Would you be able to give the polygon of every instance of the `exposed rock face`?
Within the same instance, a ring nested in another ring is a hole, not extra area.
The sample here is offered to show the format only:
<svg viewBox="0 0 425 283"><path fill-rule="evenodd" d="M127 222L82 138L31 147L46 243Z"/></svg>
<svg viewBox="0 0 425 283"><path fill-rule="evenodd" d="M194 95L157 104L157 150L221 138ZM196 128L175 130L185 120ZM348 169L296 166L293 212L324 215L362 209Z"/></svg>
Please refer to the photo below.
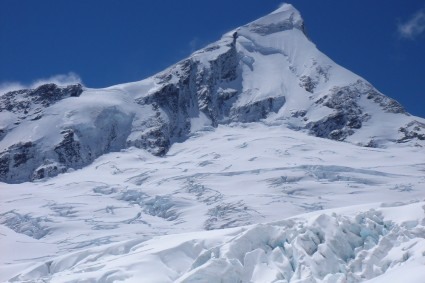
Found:
<svg viewBox="0 0 425 283"><path fill-rule="evenodd" d="M131 122L131 116L127 116L113 107L99 111L91 125L85 125L77 122L81 125L73 125L67 119L78 105L78 103L69 109L61 123L48 123L52 116L60 116L62 108L54 109L52 114L52 106L69 98L78 98L84 90L80 84L61 87L54 84L47 84L32 90L22 90L10 92L0 96L0 115L4 115L12 121L3 128L0 155L0 181L15 182L21 182L53 176L64 172L69 168L80 168L91 162L97 157L104 153L125 148L127 136L117 135L121 133L129 134ZM36 139L40 132L46 133Z"/></svg>
<svg viewBox="0 0 425 283"><path fill-rule="evenodd" d="M43 117L44 109L63 99L70 97L79 97L83 91L83 88L81 84L71 85L64 87L60 87L54 84L46 84L40 86L35 89L26 89L13 91L0 95L0 119L4 117L1 114L9 114L3 119L9 120L7 124L0 123L0 141L4 138L9 131L13 129L25 120L32 120L30 121L38 120Z"/></svg>
<svg viewBox="0 0 425 283"><path fill-rule="evenodd" d="M7 111L17 114L20 120L28 119L37 120L41 118L43 108L46 108L60 100L70 97L79 97L83 91L82 84L71 85L64 87L60 87L54 84L46 84L40 86L35 89L26 89L8 92L0 96L0 112ZM20 121L15 122L19 123Z"/></svg>
<svg viewBox="0 0 425 283"><path fill-rule="evenodd" d="M63 164L77 164L82 162L82 157L80 151L81 147L79 142L76 140L76 136L72 129L68 129L61 132L63 135L63 140L59 144L55 146L54 150L56 154L57 152L59 162Z"/></svg>
<svg viewBox="0 0 425 283"><path fill-rule="evenodd" d="M139 82L114 86L103 89L84 89L80 84L61 87L50 83L34 89L13 91L0 96L0 182L22 182L54 176L71 168L81 168L103 154L133 146L145 149L155 155L164 156L174 142L182 142L195 131L225 123L246 123L263 121L306 132L314 136L372 146L380 146L382 142L424 141L425 121L408 115L399 103L383 95L362 79L337 65L319 51L305 36L303 20L297 11L290 5L284 5L273 13L224 35L222 39L196 52L186 59L158 74ZM360 142L349 139L356 133L362 132L365 124L376 124L372 135L361 135ZM383 116L395 123L391 125L393 134L388 134L388 128L381 129L379 123Z"/></svg>
<svg viewBox="0 0 425 283"><path fill-rule="evenodd" d="M28 142L24 143L18 142L12 146L6 151L0 153L0 177L4 178L17 179L22 179L23 175L23 170L19 170L26 166L29 160L31 160L36 155L34 143Z"/></svg>
<svg viewBox="0 0 425 283"><path fill-rule="evenodd" d="M363 92L359 90L358 85L364 86L364 82L360 81L355 84L343 87L336 87L332 89L330 94L325 96L317 101L316 104L320 104L334 110L333 114L326 116L319 120L314 122L310 122L308 126L310 129L310 134L320 137L328 138L336 140L343 140L348 136L354 133L354 130L362 128L362 122L368 119L369 115L364 113L358 102L362 96L369 92L366 87ZM374 92L372 86L369 91Z"/></svg>
<svg viewBox="0 0 425 283"><path fill-rule="evenodd" d="M128 144L147 149L155 155L164 155L168 150L172 142L184 140L190 132L191 126L190 119L199 116L200 111L205 114L215 126L221 121L227 117L230 110L230 105L226 105L238 91L228 95L220 88L221 84L233 81L237 78L238 58L234 42L227 42L224 47L225 51L209 62L209 68L206 68L196 60L190 58L185 60L155 78L162 84L160 89L136 100L139 105L150 105L155 114L149 121L149 130L136 140ZM204 52L213 51L217 49L215 46L205 48ZM177 73L177 81L173 78Z"/></svg>
<svg viewBox="0 0 425 283"><path fill-rule="evenodd" d="M366 99L371 101L380 107L384 112L398 114L409 115L398 102L376 91L373 86L359 79L357 82L343 87L335 87L330 91L329 95L326 95L315 102L316 104L325 106L335 111L332 114L314 122L309 122L307 125L310 134L317 136L341 141L354 133L356 129L361 129L363 122L368 121L373 113L365 113L364 108L360 104Z"/></svg>
<svg viewBox="0 0 425 283"><path fill-rule="evenodd" d="M401 138L396 141L398 142L407 142L414 139L421 140L425 140L425 124L417 121L413 121L409 123L404 127L402 127L398 130L404 135Z"/></svg>
<svg viewBox="0 0 425 283"><path fill-rule="evenodd" d="M232 121L249 122L253 122L258 121L267 117L269 113L274 112L274 113L278 112L280 108L284 105L285 101L285 97L279 97L275 98L268 98L263 100L257 101L253 103L237 107L231 109L231 117L230 115Z"/></svg>

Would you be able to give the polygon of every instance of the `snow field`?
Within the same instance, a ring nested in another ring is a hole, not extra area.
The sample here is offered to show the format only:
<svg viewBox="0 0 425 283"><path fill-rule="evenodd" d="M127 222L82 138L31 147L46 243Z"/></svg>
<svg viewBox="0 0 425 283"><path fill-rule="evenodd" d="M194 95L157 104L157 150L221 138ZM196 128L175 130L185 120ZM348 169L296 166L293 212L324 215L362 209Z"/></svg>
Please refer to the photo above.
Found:
<svg viewBox="0 0 425 283"><path fill-rule="evenodd" d="M226 34L221 39L151 78L101 89L83 89L80 84L63 89L52 85L0 96L0 151L2 180L18 184L0 183L0 281L9 282L242 282L317 283L392 282L423 283L425 276L425 174L424 119L411 116L396 102L381 94L362 78L339 66L319 51L303 32L303 22L298 12L290 5L282 5L276 12Z"/></svg>
<svg viewBox="0 0 425 283"><path fill-rule="evenodd" d="M382 264L383 259L402 252L394 237L407 242L415 235L420 238L423 215L418 202L423 201L424 165L418 157L423 155L423 149L408 146L383 149L363 148L350 144L315 138L277 126L251 123L243 125L220 126L214 131L199 131L185 142L175 144L165 158L155 157L145 151L135 148L102 156L88 167L38 182L9 185L2 183L0 214L2 250L7 250L0 257L2 264L2 280L12 279L33 281L44 277L53 282L71 281L81 277L80 267L89 280L106 282L121 279L150 282L171 282L211 276L220 276L245 282L273 282L285 274L287 282L308 282L306 278L314 278L320 282L337 282L341 276L349 276L356 282L375 277L404 264L398 257L393 262ZM133 244L157 241L155 247L167 255L159 259L157 254L132 260ZM219 244L203 246L204 240L192 240L210 236L214 238L212 242L230 242L214 250L217 258L201 263L202 255ZM112 262L122 262L118 269L103 264L100 258L116 257ZM381 252L381 237L391 242L391 253ZM163 243L173 243L174 237L186 245L168 250ZM291 262L291 253L296 253L297 266L292 271L283 262ZM367 203L383 203L378 212L370 212ZM408 253L420 258L420 244L415 244ZM255 226L205 232L195 231L250 225ZM324 209L333 209L337 214L318 217ZM373 249L385 254L377 260L371 254ZM285 251L282 239L288 239L292 249ZM314 219L309 222L295 224L298 218ZM280 224L266 224L293 216ZM232 230L233 236L219 236ZM333 262L327 268L319 265L327 262ZM85 265L94 264L93 271ZM356 216L357 211L363 211L362 216ZM335 242L340 236L345 242ZM254 242L240 246L240 242ZM395 223L386 224L387 218ZM327 273L335 275L325 279ZM322 244L324 237L330 241ZM266 245L264 241L277 243ZM190 231L195 234L181 234ZM295 236L289 237L289 230ZM117 253L125 253L121 258ZM361 206L344 209L354 205Z"/></svg>

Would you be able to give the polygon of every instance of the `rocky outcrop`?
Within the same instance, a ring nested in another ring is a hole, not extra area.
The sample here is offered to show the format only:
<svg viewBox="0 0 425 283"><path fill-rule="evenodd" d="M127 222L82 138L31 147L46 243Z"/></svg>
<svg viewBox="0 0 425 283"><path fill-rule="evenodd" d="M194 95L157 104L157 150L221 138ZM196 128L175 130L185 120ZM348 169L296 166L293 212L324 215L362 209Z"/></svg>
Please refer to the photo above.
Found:
<svg viewBox="0 0 425 283"><path fill-rule="evenodd" d="M26 89L8 92L0 96L0 112L8 111L18 115L18 120L14 123L19 123L23 120L28 119L33 120L37 120L41 118L43 113L43 109L48 107L61 100L70 97L79 97L83 91L82 85L78 84L61 87L52 83L42 85L34 89Z"/></svg>
<svg viewBox="0 0 425 283"><path fill-rule="evenodd" d="M326 95L315 102L317 103L334 110L334 113L314 122L310 122L307 126L310 130L310 134L320 137L343 141L348 136L354 133L354 130L362 127L362 122L368 119L368 114L363 112L362 108L358 104L360 97L365 93L360 92L356 84L344 87L336 87L332 89L329 95ZM357 84L364 84L360 80Z"/></svg>
<svg viewBox="0 0 425 283"><path fill-rule="evenodd" d="M35 145L31 142L18 142L6 150L0 153L0 180L7 181L11 181L20 182L25 181L29 179L28 173L30 165L30 161L36 157L37 153Z"/></svg>
<svg viewBox="0 0 425 283"><path fill-rule="evenodd" d="M30 140L31 134L25 136L24 140L6 141L12 144L4 148L0 153L0 181L16 183L50 177L65 172L70 168L78 169L88 164L101 155L108 152L122 149L126 147L126 140L131 130L132 116L124 113L115 107L101 109L95 116L94 121L72 123L66 120L67 113L60 113L65 116L65 120L57 120L63 123L47 129L43 129L50 117L46 117L35 121L27 121L22 126L25 131L33 132L36 137L40 134L36 131L40 130L47 135ZM50 99L47 103L54 103L55 99ZM48 87L49 91L56 88ZM69 90L74 87L65 87ZM34 105L29 105L30 110ZM71 112L76 110L70 108ZM16 137L20 137L19 133Z"/></svg>
<svg viewBox="0 0 425 283"><path fill-rule="evenodd" d="M26 89L8 92L0 96L0 112L5 110L21 114L28 114L30 109L38 106L41 107L47 107L62 99L69 97L79 97L83 91L83 88L81 84L71 85L64 87L57 86L57 85L52 83L50 84L45 84L40 86L35 89Z"/></svg>
<svg viewBox="0 0 425 283"><path fill-rule="evenodd" d="M230 117L232 121L243 122L253 122L258 121L267 117L272 112L276 113L285 103L285 97L283 96L273 98L271 97L256 102L232 108L230 113Z"/></svg>
<svg viewBox="0 0 425 283"><path fill-rule="evenodd" d="M236 51L234 41L230 41L222 47L210 46L199 52L201 53L214 51L221 47L225 51L209 62L208 66L199 63L196 59L192 58L183 61L155 78L164 85L156 91L146 96L136 99L137 103L143 106L150 105L155 113L154 117L149 118L146 124L148 129L138 139L130 141L129 145L144 148L156 155L162 156L166 153L173 142L182 141L187 138L191 128L191 119L199 116L200 111L210 119L212 124L216 126L228 117L231 105L232 98L237 95L237 91L220 88L223 83L231 82L237 78L238 68L238 55ZM172 79L177 75L177 82Z"/></svg>
<svg viewBox="0 0 425 283"><path fill-rule="evenodd" d="M402 135L402 137L397 140L397 142L402 143L407 142L411 140L417 139L418 140L425 140L425 124L417 121L412 121L405 126L400 128L399 131Z"/></svg>
<svg viewBox="0 0 425 283"><path fill-rule="evenodd" d="M378 105L384 112L398 114L409 115L398 102L381 94L371 85L359 79L357 82L343 87L336 87L331 90L329 94L324 96L316 101L315 104L327 107L333 110L333 113L318 120L307 124L307 128L309 129L309 133L318 137L327 138L342 141L354 133L356 129L360 129L363 123L369 119L373 113L365 113L364 108L360 105L361 101L367 99Z"/></svg>
<svg viewBox="0 0 425 283"><path fill-rule="evenodd" d="M33 89L26 89L8 92L0 96L0 114L6 114L10 121L5 125L0 122L0 141L13 129L19 125L24 121L28 120L33 121L41 119L44 114L44 109L63 99L70 97L79 97L83 91L83 88L81 84L70 85L65 87L61 87L54 84L45 84ZM0 119L5 119L1 115Z"/></svg>

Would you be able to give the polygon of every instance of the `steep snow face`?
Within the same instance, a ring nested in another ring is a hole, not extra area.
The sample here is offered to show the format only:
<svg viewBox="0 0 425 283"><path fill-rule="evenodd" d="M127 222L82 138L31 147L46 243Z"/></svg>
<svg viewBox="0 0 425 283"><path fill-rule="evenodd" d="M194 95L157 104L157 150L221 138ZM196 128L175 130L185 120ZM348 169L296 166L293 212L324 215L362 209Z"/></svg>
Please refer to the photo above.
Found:
<svg viewBox="0 0 425 283"><path fill-rule="evenodd" d="M298 12L288 4L270 15L237 29L237 42L238 52L241 57L242 89L236 104L245 107L253 103L267 99L284 99L285 102L276 114L268 115L266 121L272 123L280 122L293 129L305 130L310 134L320 137L343 141L348 141L359 145L380 146L389 141L405 141L407 136L398 131L410 123L419 123L417 130L418 140L424 140L424 119L410 117L398 102L381 94L363 79L336 64L318 50L312 42L304 34L302 20ZM393 125L377 126L386 120Z"/></svg>
<svg viewBox="0 0 425 283"><path fill-rule="evenodd" d="M320 137L372 147L384 147L389 141L423 145L425 138L425 119L410 116L396 101L384 96L363 79L336 64L318 50L303 32L303 21L298 11L290 5L284 5L274 12L224 35L222 39L196 52L190 57L154 76L139 82L118 85L103 89L84 89L80 86L59 87L54 85L46 85L34 90L24 90L0 95L0 181L15 183L47 177L85 166L104 153L116 151L133 146L145 149L155 155L164 156L173 143L183 141L197 130L235 122L253 122L262 121L269 125L279 125Z"/></svg>

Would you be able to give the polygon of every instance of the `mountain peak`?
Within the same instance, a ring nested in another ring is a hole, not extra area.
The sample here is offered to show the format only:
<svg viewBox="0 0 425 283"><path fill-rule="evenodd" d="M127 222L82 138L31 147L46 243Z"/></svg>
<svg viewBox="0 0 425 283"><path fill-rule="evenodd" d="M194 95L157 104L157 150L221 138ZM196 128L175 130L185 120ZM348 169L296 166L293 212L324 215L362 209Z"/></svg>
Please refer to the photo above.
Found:
<svg viewBox="0 0 425 283"><path fill-rule="evenodd" d="M290 13L294 12L299 14L298 10L291 4L287 3L282 3L279 7L279 8L269 14L276 14L284 12L290 12Z"/></svg>
<svg viewBox="0 0 425 283"><path fill-rule="evenodd" d="M259 122L269 125L278 125L314 136L371 147L383 147L397 143L408 143L421 146L425 140L425 120L408 115L400 104L378 92L374 87L363 79L338 65L318 50L303 32L303 21L299 13L292 5L284 4L274 12L228 33L222 38L158 74L142 81L113 86L103 89L92 89L75 86L57 90L53 84L39 89L36 96L27 91L0 96L0 181L21 182L53 176L71 169L82 168L103 154L131 147L142 148L155 155L164 156L175 142L183 142L200 130L211 129L220 125ZM39 103L39 97L48 98L45 103Z"/></svg>
<svg viewBox="0 0 425 283"><path fill-rule="evenodd" d="M261 35L265 35L277 32L288 30L295 28L303 30L303 20L298 10L294 8L291 4L284 3L276 10L269 14L246 25L244 27L248 28L250 31L258 33Z"/></svg>

